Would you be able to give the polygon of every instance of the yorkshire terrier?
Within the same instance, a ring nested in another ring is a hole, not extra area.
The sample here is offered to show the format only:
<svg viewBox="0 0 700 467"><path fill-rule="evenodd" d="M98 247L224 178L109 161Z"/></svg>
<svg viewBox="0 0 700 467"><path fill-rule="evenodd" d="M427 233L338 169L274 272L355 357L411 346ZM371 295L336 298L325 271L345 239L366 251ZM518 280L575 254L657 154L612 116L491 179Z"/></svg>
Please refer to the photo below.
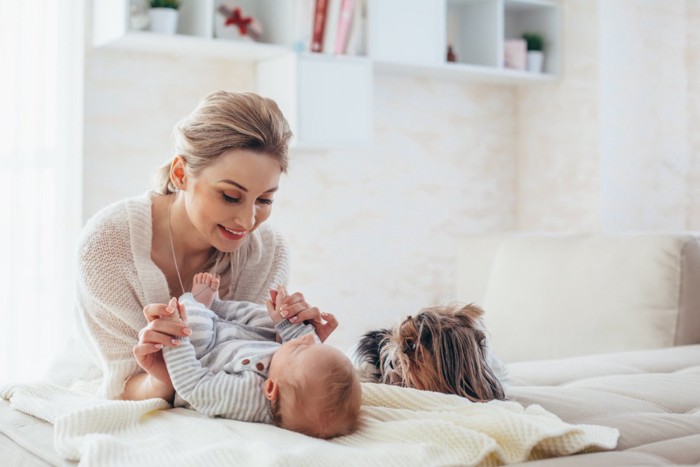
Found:
<svg viewBox="0 0 700 467"><path fill-rule="evenodd" d="M447 305L424 308L415 315L408 317L393 329L381 329L366 333L359 341L352 352L353 362L362 381L390 384L462 396L476 402L484 402L496 399L502 400L506 398L502 383L505 379L505 368L501 362L490 354L482 319L483 310L475 305Z"/></svg>

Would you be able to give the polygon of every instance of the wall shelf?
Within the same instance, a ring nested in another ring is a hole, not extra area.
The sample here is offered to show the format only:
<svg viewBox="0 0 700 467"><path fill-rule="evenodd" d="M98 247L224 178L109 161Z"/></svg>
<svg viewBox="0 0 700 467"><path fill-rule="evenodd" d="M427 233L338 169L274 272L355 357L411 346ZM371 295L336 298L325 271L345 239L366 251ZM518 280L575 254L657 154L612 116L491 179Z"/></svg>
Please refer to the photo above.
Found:
<svg viewBox="0 0 700 467"><path fill-rule="evenodd" d="M207 38L182 34L168 35L144 31L127 31L123 36L104 45L105 49L125 50L200 57L219 58L235 61L255 62L290 53L289 47L272 44Z"/></svg>
<svg viewBox="0 0 700 467"><path fill-rule="evenodd" d="M409 76L456 81L469 81L482 82L505 85L525 85L555 81L557 77L553 75L544 73L531 73L526 71L503 69L496 69L492 67L459 63L447 63L439 65L420 65L391 62L374 62L374 69L377 74Z"/></svg>
<svg viewBox="0 0 700 467"><path fill-rule="evenodd" d="M526 85L550 82L558 77L560 57L560 6L557 0L366 0L365 40L367 56L356 56L298 53L294 51L299 43L300 18L307 18L315 0L237 0L245 12L264 22L263 43L223 38L232 31L222 29L223 21L215 12L222 0L181 0L178 34L166 35L130 29L132 0L92 0L92 43L94 47L250 62L255 66L257 91L278 101L289 118L298 143L304 146L363 145L372 143L373 81L375 74L467 81L476 81L507 85ZM504 41L510 38L518 38L525 32L535 32L545 36L545 68L543 74L505 68L503 62ZM447 45L452 45L457 54L457 62L447 62ZM345 116L337 109L346 109Z"/></svg>

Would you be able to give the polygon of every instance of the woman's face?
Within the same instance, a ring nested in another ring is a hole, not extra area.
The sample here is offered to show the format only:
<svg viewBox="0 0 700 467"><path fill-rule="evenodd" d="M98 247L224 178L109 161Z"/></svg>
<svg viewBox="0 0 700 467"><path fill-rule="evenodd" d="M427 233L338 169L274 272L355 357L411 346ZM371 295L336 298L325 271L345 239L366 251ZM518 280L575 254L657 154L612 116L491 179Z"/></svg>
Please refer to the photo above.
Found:
<svg viewBox="0 0 700 467"><path fill-rule="evenodd" d="M186 185L185 202L188 215L195 228L208 244L223 252L233 252L242 245L246 237L271 215L274 194L278 188L282 168L273 156L244 149L235 149L223 153L216 161L205 168L195 178L190 174Z"/></svg>

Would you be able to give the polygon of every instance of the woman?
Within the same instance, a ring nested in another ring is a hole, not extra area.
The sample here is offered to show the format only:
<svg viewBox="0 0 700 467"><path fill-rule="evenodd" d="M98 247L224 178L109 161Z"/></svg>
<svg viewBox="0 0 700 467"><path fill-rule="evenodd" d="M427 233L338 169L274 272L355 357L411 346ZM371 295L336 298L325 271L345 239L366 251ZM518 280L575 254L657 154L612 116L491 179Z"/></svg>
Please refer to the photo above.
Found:
<svg viewBox="0 0 700 467"><path fill-rule="evenodd" d="M110 205L95 215L86 225L80 242L77 294L77 309L82 340L89 348L81 353L92 357L92 362L78 362L80 349L61 359L64 366L70 360L74 371L69 375L63 370L63 384L97 377L89 387L105 398L141 399L160 396L169 379L162 357L161 348L180 344L177 338L190 334L191 329L160 317L173 312L165 303L192 287L192 277L201 270L221 275L221 298L264 303L270 290L287 281L288 251L284 239L264 222L269 218L281 174L287 170L287 147L292 132L274 101L252 94L216 92L206 97L192 113L175 127L176 156L156 174L156 191ZM289 295L283 308L287 314L322 326L321 312L307 305L302 294ZM102 374L93 372L96 365Z"/></svg>

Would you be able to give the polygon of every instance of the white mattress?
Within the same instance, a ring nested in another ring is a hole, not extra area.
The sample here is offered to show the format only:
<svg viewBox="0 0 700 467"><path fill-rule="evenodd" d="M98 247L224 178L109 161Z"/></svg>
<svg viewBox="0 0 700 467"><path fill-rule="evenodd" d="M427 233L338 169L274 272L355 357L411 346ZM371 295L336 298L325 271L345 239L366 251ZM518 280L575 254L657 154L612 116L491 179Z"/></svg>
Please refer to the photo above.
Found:
<svg viewBox="0 0 700 467"><path fill-rule="evenodd" d="M566 422L605 425L619 429L621 434L616 450L531 462L527 465L653 465L700 464L700 345L657 350L630 352L545 361L516 363L509 366L510 376L509 397L524 405L537 404L556 414ZM61 458L52 447L52 425L33 417L10 409L8 402L0 400L0 449L3 465L73 465Z"/></svg>
<svg viewBox="0 0 700 467"><path fill-rule="evenodd" d="M617 449L611 452L587 454L536 462L527 465L693 465L700 464L700 344L656 350L616 353L556 360L514 363L509 366L512 387L508 392L509 397L525 405L536 403L556 414L566 422L604 425L619 429L621 434Z"/></svg>

